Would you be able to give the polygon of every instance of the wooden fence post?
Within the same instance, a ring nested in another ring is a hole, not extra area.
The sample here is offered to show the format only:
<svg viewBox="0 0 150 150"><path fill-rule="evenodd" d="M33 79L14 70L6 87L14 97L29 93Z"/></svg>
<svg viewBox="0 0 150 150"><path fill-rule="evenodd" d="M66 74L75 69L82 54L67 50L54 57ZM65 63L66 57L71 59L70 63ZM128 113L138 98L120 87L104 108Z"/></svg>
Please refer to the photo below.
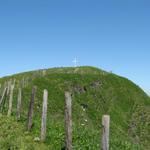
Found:
<svg viewBox="0 0 150 150"><path fill-rule="evenodd" d="M42 76L45 76L46 74L46 70L42 70Z"/></svg>
<svg viewBox="0 0 150 150"><path fill-rule="evenodd" d="M22 89L20 88L18 89L18 93L17 106L17 120L20 120L21 114L21 105L22 101L21 103L22 99Z"/></svg>
<svg viewBox="0 0 150 150"><path fill-rule="evenodd" d="M9 103L8 114L7 115L8 117L11 116L12 110L13 96L14 84L10 86L10 92Z"/></svg>
<svg viewBox="0 0 150 150"><path fill-rule="evenodd" d="M103 115L102 120L102 150L109 150L109 134L110 120L110 116L108 115Z"/></svg>
<svg viewBox="0 0 150 150"><path fill-rule="evenodd" d="M11 80L7 82L7 97L10 93L11 89L11 83L12 81Z"/></svg>
<svg viewBox="0 0 150 150"><path fill-rule="evenodd" d="M31 97L29 106L28 115L27 129L29 132L31 130L32 126L33 110L34 110L34 104L36 89L35 85L32 89Z"/></svg>
<svg viewBox="0 0 150 150"><path fill-rule="evenodd" d="M65 92L65 123L66 137L66 147L65 145L66 150L72 150L72 107L71 105L72 101L71 94L69 92Z"/></svg>
<svg viewBox="0 0 150 150"><path fill-rule="evenodd" d="M7 87L4 87L4 89L2 93L2 96L0 98L0 107L2 104L3 100L6 93Z"/></svg>
<svg viewBox="0 0 150 150"><path fill-rule="evenodd" d="M47 108L48 96L48 92L45 88L43 96L43 103L42 116L41 129L41 141L45 141L46 137L46 128L47 114Z"/></svg>
<svg viewBox="0 0 150 150"><path fill-rule="evenodd" d="M0 100L1 98L1 92L2 88L1 87L1 83L0 86Z"/></svg>
<svg viewBox="0 0 150 150"><path fill-rule="evenodd" d="M24 88L25 86L25 78L23 77L21 81L21 87Z"/></svg>

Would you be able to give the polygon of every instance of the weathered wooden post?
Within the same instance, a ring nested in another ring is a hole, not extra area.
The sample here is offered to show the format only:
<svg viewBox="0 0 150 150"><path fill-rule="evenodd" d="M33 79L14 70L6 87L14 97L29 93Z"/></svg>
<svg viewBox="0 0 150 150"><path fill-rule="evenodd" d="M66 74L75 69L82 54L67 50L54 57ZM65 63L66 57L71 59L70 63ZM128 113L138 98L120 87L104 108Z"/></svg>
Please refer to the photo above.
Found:
<svg viewBox="0 0 150 150"><path fill-rule="evenodd" d="M1 97L1 83L0 85L0 99Z"/></svg>
<svg viewBox="0 0 150 150"><path fill-rule="evenodd" d="M32 89L31 97L29 106L28 115L27 129L29 132L31 130L32 126L33 110L34 110L34 104L36 89L35 85Z"/></svg>
<svg viewBox="0 0 150 150"><path fill-rule="evenodd" d="M11 80L7 82L7 97L10 93L11 87L11 83L12 81Z"/></svg>
<svg viewBox="0 0 150 150"><path fill-rule="evenodd" d="M42 76L45 76L46 74L46 70L42 70Z"/></svg>
<svg viewBox="0 0 150 150"><path fill-rule="evenodd" d="M45 141L46 137L46 128L47 114L47 108L48 96L48 92L45 88L43 96L43 103L42 116L41 129L41 141Z"/></svg>
<svg viewBox="0 0 150 150"><path fill-rule="evenodd" d="M109 134L110 120L110 116L108 115L103 115L102 120L102 150L109 150Z"/></svg>
<svg viewBox="0 0 150 150"><path fill-rule="evenodd" d="M21 87L24 88L25 87L24 84L25 86L25 81L24 76L21 81Z"/></svg>
<svg viewBox="0 0 150 150"><path fill-rule="evenodd" d="M25 82L25 87L27 87L29 83L29 79L30 78L26 77Z"/></svg>
<svg viewBox="0 0 150 150"><path fill-rule="evenodd" d="M13 96L14 84L10 86L10 95L9 100L9 104L8 108L9 106L7 115L8 117L11 116L12 110Z"/></svg>
<svg viewBox="0 0 150 150"><path fill-rule="evenodd" d="M0 106L1 106L5 95L7 90L7 87L4 87L4 89L2 93L2 96L0 98Z"/></svg>
<svg viewBox="0 0 150 150"><path fill-rule="evenodd" d="M18 89L18 93L17 106L17 120L20 120L21 114L21 110L22 96L22 89L20 88Z"/></svg>
<svg viewBox="0 0 150 150"><path fill-rule="evenodd" d="M66 150L72 150L72 105L71 107L72 100L70 92L65 92L65 123L66 137L66 147L65 145Z"/></svg>

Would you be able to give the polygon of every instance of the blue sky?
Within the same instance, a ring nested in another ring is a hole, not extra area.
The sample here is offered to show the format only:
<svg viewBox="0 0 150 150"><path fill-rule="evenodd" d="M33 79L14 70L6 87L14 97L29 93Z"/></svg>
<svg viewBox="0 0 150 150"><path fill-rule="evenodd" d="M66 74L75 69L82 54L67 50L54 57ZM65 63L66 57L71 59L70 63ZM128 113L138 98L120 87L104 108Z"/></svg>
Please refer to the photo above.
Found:
<svg viewBox="0 0 150 150"><path fill-rule="evenodd" d="M112 71L117 74L127 77L139 85L148 92L150 92L150 69L148 69L150 65L150 8L150 0L20 0L1 0L0 3L0 77L19 72L37 69L64 66L73 66L72 61L76 56L80 61L80 65L89 65L98 67L108 71Z"/></svg>

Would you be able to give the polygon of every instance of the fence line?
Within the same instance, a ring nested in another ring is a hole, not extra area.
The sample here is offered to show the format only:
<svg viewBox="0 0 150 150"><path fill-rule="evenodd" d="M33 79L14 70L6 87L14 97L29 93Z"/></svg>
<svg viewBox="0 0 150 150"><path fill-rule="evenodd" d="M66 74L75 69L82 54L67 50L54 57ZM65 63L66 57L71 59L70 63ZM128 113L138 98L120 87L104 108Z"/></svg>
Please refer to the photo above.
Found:
<svg viewBox="0 0 150 150"><path fill-rule="evenodd" d="M65 149L68 150L72 150L72 100L71 93L69 92L65 92L65 99L64 103L65 105L64 110L65 114L64 118L65 122ZM109 150L109 136L110 120L110 116L108 115L103 115L102 118L102 138L100 150ZM41 141L43 141L43 143L46 139L47 113L48 95L48 91L45 89L43 92L43 105L42 109L41 126ZM31 131L32 127L33 117L34 110L34 106L36 91L36 86L33 86L30 100L29 104L27 120L27 130L30 131ZM10 88L9 97L9 105L8 112L7 116L11 116L12 110L13 96L14 86L16 85L12 84L9 86L11 87L5 86L1 96L0 99L0 107L3 102L4 98L8 91L6 90L9 88ZM17 105L17 110L16 114L17 120L20 120L21 116L22 95L22 90L21 86L18 90Z"/></svg>

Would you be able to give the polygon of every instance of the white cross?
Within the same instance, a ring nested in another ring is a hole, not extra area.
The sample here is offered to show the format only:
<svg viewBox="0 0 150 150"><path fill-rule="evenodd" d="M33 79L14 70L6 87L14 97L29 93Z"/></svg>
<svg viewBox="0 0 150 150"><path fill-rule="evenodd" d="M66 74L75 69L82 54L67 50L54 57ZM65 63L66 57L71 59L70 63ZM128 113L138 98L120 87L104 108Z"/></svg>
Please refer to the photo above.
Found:
<svg viewBox="0 0 150 150"><path fill-rule="evenodd" d="M78 67L77 66L79 62L77 58L76 57L73 61L74 65L74 67Z"/></svg>

